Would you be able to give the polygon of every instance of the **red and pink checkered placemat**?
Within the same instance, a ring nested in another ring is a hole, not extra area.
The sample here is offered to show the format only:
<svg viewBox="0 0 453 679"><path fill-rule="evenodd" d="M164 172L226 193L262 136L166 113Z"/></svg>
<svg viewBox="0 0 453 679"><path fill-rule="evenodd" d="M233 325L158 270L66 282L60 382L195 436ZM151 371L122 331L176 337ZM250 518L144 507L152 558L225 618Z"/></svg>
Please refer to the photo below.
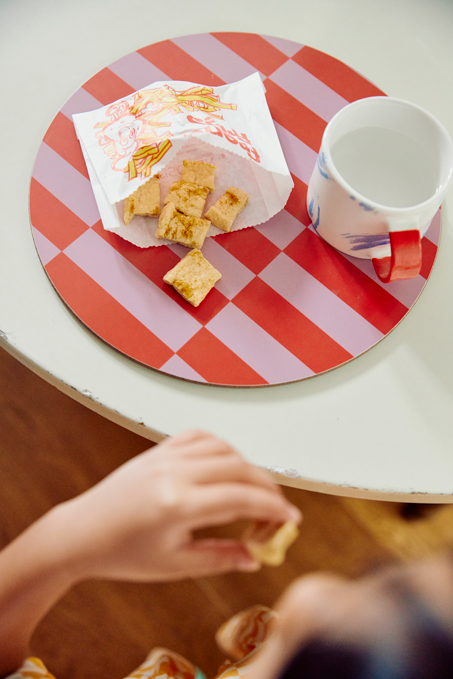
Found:
<svg viewBox="0 0 453 679"><path fill-rule="evenodd" d="M307 186L327 122L344 105L362 97L384 94L366 79L341 62L315 49L279 38L241 33L213 33L187 36L150 45L121 58L92 77L69 99L53 120L41 144L32 174L30 197L31 224L38 253L53 286L74 314L100 338L132 359L167 374L202 383L235 386L260 386L294 382L331 370L364 353L388 334L406 315L422 291L434 263L440 236L440 210L423 240L423 266L416 279L384 285L376 278L371 261L347 257L333 250L312 230L305 204ZM142 250L103 229L72 120L72 114L101 107L158 80L185 80L211 86L237 81L258 70L266 86L266 97L295 186L285 209L265 224L205 240L202 253L224 276L197 310L190 306L161 279L186 250L180 246L163 246Z"/></svg>

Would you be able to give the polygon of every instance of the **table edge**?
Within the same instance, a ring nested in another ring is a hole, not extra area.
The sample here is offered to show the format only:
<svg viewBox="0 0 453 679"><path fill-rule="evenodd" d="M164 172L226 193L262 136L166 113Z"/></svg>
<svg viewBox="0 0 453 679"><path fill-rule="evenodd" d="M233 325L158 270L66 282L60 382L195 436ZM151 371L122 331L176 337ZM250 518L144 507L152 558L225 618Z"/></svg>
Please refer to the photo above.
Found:
<svg viewBox="0 0 453 679"><path fill-rule="evenodd" d="M347 486L337 485L305 478L301 476L293 477L272 469L267 469L275 482L283 486L341 497L394 502L434 504L453 504L453 494L437 494L410 492L399 492L383 491ZM20 352L0 335L0 347L6 351L27 368L63 393L79 403L116 424L154 443L159 443L166 439L167 435L142 423L136 422L105 406L62 381L41 368L36 363Z"/></svg>

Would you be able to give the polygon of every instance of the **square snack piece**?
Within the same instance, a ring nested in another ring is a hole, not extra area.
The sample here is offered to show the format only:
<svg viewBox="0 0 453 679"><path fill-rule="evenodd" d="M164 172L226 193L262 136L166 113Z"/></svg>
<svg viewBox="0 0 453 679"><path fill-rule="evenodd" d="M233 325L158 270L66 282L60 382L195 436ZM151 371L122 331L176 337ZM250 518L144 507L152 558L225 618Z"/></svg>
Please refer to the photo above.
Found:
<svg viewBox="0 0 453 679"><path fill-rule="evenodd" d="M172 184L167 197L164 202L166 204L170 202L174 203L177 210L186 215L201 218L209 189L195 184L183 181L177 181Z"/></svg>
<svg viewBox="0 0 453 679"><path fill-rule="evenodd" d="M195 308L201 303L215 284L221 277L220 272L213 267L204 257L199 249L193 249L182 259L178 263L174 268L167 272L163 279L167 283L173 286L178 293Z"/></svg>
<svg viewBox="0 0 453 679"><path fill-rule="evenodd" d="M230 187L205 214L205 218L209 219L215 226L227 232L229 232L234 221L237 216L248 203L248 194L240 189L234 187Z"/></svg>
<svg viewBox="0 0 453 679"><path fill-rule="evenodd" d="M207 188L212 192L215 190L214 179L214 173L217 167L211 164L199 161L193 161L183 160L183 169L181 177L182 181L193 183Z"/></svg>
<svg viewBox="0 0 453 679"><path fill-rule="evenodd" d="M147 216L158 215L160 212L160 192L159 183L160 175L156 175L150 179L129 196L124 199L123 212L124 223L128 225L134 215Z"/></svg>
<svg viewBox="0 0 453 679"><path fill-rule="evenodd" d="M259 561L268 565L275 566L281 565L285 559L287 550L297 537L299 533L297 525L292 521L288 521L282 524L277 524L261 521L253 521L250 525L243 537L243 541L248 551Z"/></svg>
<svg viewBox="0 0 453 679"><path fill-rule="evenodd" d="M210 220L198 218L191 216L187 216L177 211L174 203L170 202L164 208L159 218L158 225L155 235L159 239L163 238L190 247L200 249L204 242L205 238L210 226Z"/></svg>

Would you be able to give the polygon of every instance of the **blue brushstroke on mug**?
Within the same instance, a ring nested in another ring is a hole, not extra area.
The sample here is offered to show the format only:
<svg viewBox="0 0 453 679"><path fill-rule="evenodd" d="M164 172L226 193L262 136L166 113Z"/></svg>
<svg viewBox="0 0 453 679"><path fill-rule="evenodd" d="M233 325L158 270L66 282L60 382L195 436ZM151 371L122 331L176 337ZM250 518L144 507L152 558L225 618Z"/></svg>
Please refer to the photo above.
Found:
<svg viewBox="0 0 453 679"><path fill-rule="evenodd" d="M359 205L361 207L366 211L375 211L373 207L366 204L367 203L360 202Z"/></svg>
<svg viewBox="0 0 453 679"><path fill-rule="evenodd" d="M390 238L389 234L354 235L354 234L345 233L341 236L348 240L351 245L351 250L355 251L374 248L380 246L390 244Z"/></svg>
<svg viewBox="0 0 453 679"><path fill-rule="evenodd" d="M320 151L317 157L317 166L320 173L323 177L329 180L333 179L328 175L327 169L327 165L326 156L325 152Z"/></svg>
<svg viewBox="0 0 453 679"><path fill-rule="evenodd" d="M371 211L377 213L378 213L378 210L377 210L371 206L363 202L359 202L358 204L359 206L360 207L366 211ZM355 196L351 195L349 197L350 199L355 201L357 200Z"/></svg>
<svg viewBox="0 0 453 679"><path fill-rule="evenodd" d="M320 219L320 208L318 204L317 208L317 217L315 221L314 218L314 199L313 197L308 206L308 212L314 228L316 231L318 227Z"/></svg>

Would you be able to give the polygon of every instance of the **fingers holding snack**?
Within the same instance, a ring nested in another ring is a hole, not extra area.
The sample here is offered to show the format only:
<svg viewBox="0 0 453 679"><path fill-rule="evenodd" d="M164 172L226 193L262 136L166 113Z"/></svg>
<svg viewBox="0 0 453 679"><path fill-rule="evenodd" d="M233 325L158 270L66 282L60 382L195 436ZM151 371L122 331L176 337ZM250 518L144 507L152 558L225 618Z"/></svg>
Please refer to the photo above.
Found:
<svg viewBox="0 0 453 679"><path fill-rule="evenodd" d="M225 441L213 435L193 430L167 440L161 446L161 453L165 452L165 460L171 469L177 466L180 478L189 493L193 493L191 500L191 510L196 521L207 526L241 519L260 520L264 522L273 520L283 523L289 520L299 523L301 519L300 511L286 499L279 485L274 482L268 472L250 463L235 449Z"/></svg>
<svg viewBox="0 0 453 679"><path fill-rule="evenodd" d="M207 484L201 486L197 486L197 490L186 500L191 524L195 530L207 527L226 525L244 520L253 522L266 523L276 522L280 525L290 521L296 524L300 523L301 515L298 509L287 501L282 494L270 489L251 483L234 482ZM245 544L242 537L239 542Z"/></svg>
<svg viewBox="0 0 453 679"><path fill-rule="evenodd" d="M228 442L210 433L200 429L193 428L185 431L175 436L169 437L159 444L159 449L171 450L174 454L178 454L182 457L203 457L207 456L212 457L218 455L228 455L232 453L239 454Z"/></svg>
<svg viewBox="0 0 453 679"><path fill-rule="evenodd" d="M198 485L235 483L247 484L266 489L284 500L284 497L280 487L275 484L268 473L254 465L247 463L243 457L234 453L222 456L213 456L210 458L196 458L191 460L190 467L188 474L195 480Z"/></svg>
<svg viewBox="0 0 453 679"><path fill-rule="evenodd" d="M270 490L278 495L283 496L280 486L274 482L268 472L246 461L244 457L226 441L212 434L199 430L193 429L167 439L159 446L160 452L166 451L166 460L173 464L177 464L180 469L184 468L185 478L198 484L235 482L253 484Z"/></svg>
<svg viewBox="0 0 453 679"><path fill-rule="evenodd" d="M69 548L79 576L142 581L163 581L235 570L255 570L260 566L241 540L198 540L193 534L200 529L233 523L238 520L276 521L283 523L289 520L299 522L300 514L297 508L290 504L266 474L246 461L227 443L214 436L194 431L172 438L132 459L90 490L62 506L66 526L71 525Z"/></svg>
<svg viewBox="0 0 453 679"><path fill-rule="evenodd" d="M300 512L290 503L285 499L280 486L272 480L271 475L265 470L249 462L232 446L226 441L202 430L192 429L164 441L160 446L172 451L170 455L178 456L178 463L180 467L183 460L188 463L185 469L186 477L191 479L198 484L213 483L225 484L231 482L252 484L270 491L281 498L286 505L294 509L296 522L300 521Z"/></svg>

